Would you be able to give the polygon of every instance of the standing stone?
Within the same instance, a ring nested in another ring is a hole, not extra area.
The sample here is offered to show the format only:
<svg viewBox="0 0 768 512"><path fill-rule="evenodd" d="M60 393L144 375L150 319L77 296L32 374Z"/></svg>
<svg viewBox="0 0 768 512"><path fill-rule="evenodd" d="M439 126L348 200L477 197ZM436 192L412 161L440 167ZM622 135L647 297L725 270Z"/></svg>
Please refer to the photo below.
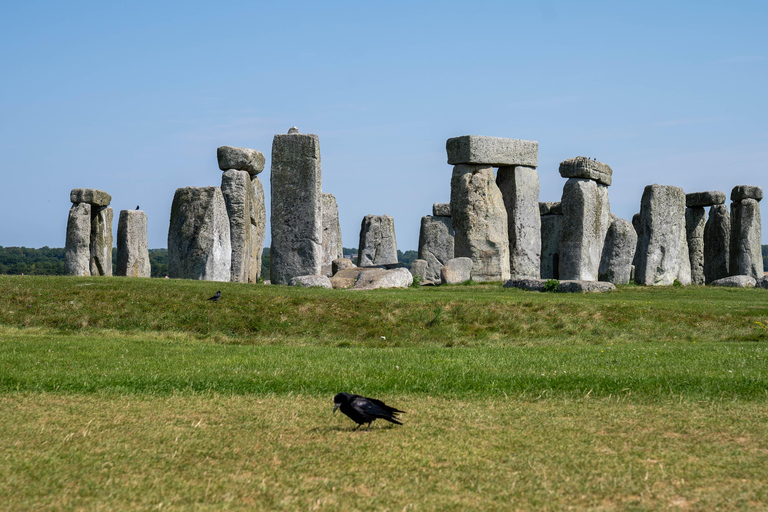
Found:
<svg viewBox="0 0 768 512"><path fill-rule="evenodd" d="M419 259L415 259L411 264L409 269L414 278L418 277L422 282L427 281L434 282L434 280L427 278L428 264L427 260Z"/></svg>
<svg viewBox="0 0 768 512"><path fill-rule="evenodd" d="M443 216L423 216L421 221L418 250L418 259L426 261L427 267L424 273L423 279L436 282L440 281L440 271L446 262L454 258L454 231L451 217Z"/></svg>
<svg viewBox="0 0 768 512"><path fill-rule="evenodd" d="M66 235L65 254L65 267L67 275L74 276L90 276L90 245L91 223L91 205L86 203L73 204L69 212Z"/></svg>
<svg viewBox="0 0 768 512"><path fill-rule="evenodd" d="M511 278L539 278L541 261L541 227L539 201L539 178L535 168L522 166L508 166L498 168L496 183L500 190L504 201L507 216L510 260L510 272Z"/></svg>
<svg viewBox="0 0 768 512"><path fill-rule="evenodd" d="M606 234L599 271L599 280L609 282L616 285L629 283L633 259L637 243L637 235L631 222L612 216L612 221Z"/></svg>
<svg viewBox="0 0 768 512"><path fill-rule="evenodd" d="M492 167L485 165L467 165L462 164L454 166L451 184L451 198L450 205L455 236L454 256L470 258L472 262L471 279L477 282L492 281L506 282L510 278L509 245L507 214L502 195L496 183Z"/></svg>
<svg viewBox="0 0 768 512"><path fill-rule="evenodd" d="M244 170L228 169L222 175L221 190L226 206L229 219L231 248L232 252L231 259L231 282L248 283L251 279L250 272L255 249L255 245L252 239L251 218L252 204L255 200L250 174Z"/></svg>
<svg viewBox="0 0 768 512"><path fill-rule="evenodd" d="M343 257L343 250L340 225L337 202L334 196L329 193L321 193L322 203L322 247L323 257L321 274L329 277L333 275L332 266L333 261Z"/></svg>
<svg viewBox="0 0 768 512"><path fill-rule="evenodd" d="M92 276L112 276L112 261L113 239L112 229L113 217L113 209L110 207L97 207L92 204L91 209L92 215L91 224L90 247L90 272Z"/></svg>
<svg viewBox="0 0 768 512"><path fill-rule="evenodd" d="M271 196L272 200L271 217L271 284L288 284L292 277L308 275L320 275L322 260L322 229L321 166L319 140L318 136L313 134L301 134L296 131L285 135L275 135L272 148L271 175Z"/></svg>
<svg viewBox="0 0 768 512"><path fill-rule="evenodd" d="M700 206L695 206L691 207L687 207L685 215L686 221L686 230L687 240L691 270L691 280L693 284L701 285L705 284L704 265L704 232L706 221L706 210Z"/></svg>
<svg viewBox="0 0 768 512"><path fill-rule="evenodd" d="M727 205L721 204L711 206L703 234L704 252L704 267L705 283L708 284L730 275L729 270L730 239L731 227L730 216Z"/></svg>
<svg viewBox="0 0 768 512"><path fill-rule="evenodd" d="M540 217L541 227L541 252L540 273L542 279L559 279L559 241L563 223L563 216L556 214L548 214Z"/></svg>
<svg viewBox="0 0 768 512"><path fill-rule="evenodd" d="M632 218L632 224L638 237L637 245L632 264L635 268L637 266L640 250L640 241L642 237L640 229L641 229L641 223L640 219L641 219L640 213L635 213Z"/></svg>
<svg viewBox="0 0 768 512"><path fill-rule="evenodd" d="M641 226L640 253L636 270L636 282L645 285L672 285L676 279L683 285L691 284L691 271L687 243L685 223L685 193L681 188L654 184L645 187L641 202Z"/></svg>
<svg viewBox="0 0 768 512"><path fill-rule="evenodd" d="M600 263L606 233L610 224L610 207L607 187L591 179L571 178L564 185L562 198L563 222L559 245L559 279L566 280L597 281Z"/></svg>
<svg viewBox="0 0 768 512"><path fill-rule="evenodd" d="M757 279L763 276L763 262L761 246L761 222L759 204L756 199L747 198L740 201L731 203L731 234L729 271L731 275L746 275Z"/></svg>
<svg viewBox="0 0 768 512"><path fill-rule="evenodd" d="M231 248L229 219L223 196L220 187L186 187L177 189L173 199L168 238L168 266L169 276L173 278L193 279L225 282L231 280Z"/></svg>
<svg viewBox="0 0 768 512"><path fill-rule="evenodd" d="M145 212L140 210L120 210L117 234L117 264L114 274L118 276L135 277L151 277L151 268L148 251L147 230L147 218Z"/></svg>
<svg viewBox="0 0 768 512"><path fill-rule="evenodd" d="M362 221L360 233L358 256L358 267L368 267L395 264L398 263L397 247L396 243L394 221L392 217L387 215L366 215Z"/></svg>
<svg viewBox="0 0 768 512"><path fill-rule="evenodd" d="M254 249L248 272L249 278L249 283L257 283L261 277L262 267L262 258L266 233L266 208L265 197L262 183L258 177L253 176L251 180L251 185L253 189L253 196L254 200L251 203L251 238Z"/></svg>

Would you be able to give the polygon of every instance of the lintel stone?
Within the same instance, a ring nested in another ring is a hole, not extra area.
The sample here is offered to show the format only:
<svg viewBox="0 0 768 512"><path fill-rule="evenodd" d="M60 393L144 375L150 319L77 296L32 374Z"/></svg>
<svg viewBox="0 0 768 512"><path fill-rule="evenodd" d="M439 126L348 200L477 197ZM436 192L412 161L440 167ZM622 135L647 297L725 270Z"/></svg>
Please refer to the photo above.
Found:
<svg viewBox="0 0 768 512"><path fill-rule="evenodd" d="M693 207L707 207L717 205L724 204L726 199L725 193L721 191L708 191L704 192L686 193L686 206L690 208Z"/></svg>
<svg viewBox="0 0 768 512"><path fill-rule="evenodd" d="M226 146L222 146L217 149L217 157L220 170L225 171L232 169L236 170L247 171L252 177L257 175L263 171L265 167L265 158L263 153L254 149Z"/></svg>
<svg viewBox="0 0 768 512"><path fill-rule="evenodd" d="M581 156L565 160L560 163L559 170L560 175L565 178L573 178L590 179L607 186L610 186L612 182L612 169L607 164Z"/></svg>
<svg viewBox="0 0 768 512"><path fill-rule="evenodd" d="M76 204L81 203L87 203L92 205L101 207L108 206L111 202L111 195L103 190L88 188L77 188L70 191L70 198L71 202Z"/></svg>
<svg viewBox="0 0 768 512"><path fill-rule="evenodd" d="M762 188L758 186L741 185L733 188L731 194L731 201L739 202L745 199L754 199L759 202L763 197L763 193Z"/></svg>
<svg viewBox="0 0 768 512"><path fill-rule="evenodd" d="M517 166L538 167L538 141L532 141L497 137L467 135L448 139L446 145L448 164L453 165L461 164L482 165L488 165L493 167L510 166Z"/></svg>

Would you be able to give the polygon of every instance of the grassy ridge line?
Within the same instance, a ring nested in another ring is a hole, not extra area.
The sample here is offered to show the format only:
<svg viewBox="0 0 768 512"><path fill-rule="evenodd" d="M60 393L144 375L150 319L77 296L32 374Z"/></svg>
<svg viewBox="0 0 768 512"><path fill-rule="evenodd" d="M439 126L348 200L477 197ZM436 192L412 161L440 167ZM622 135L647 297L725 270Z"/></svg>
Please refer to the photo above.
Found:
<svg viewBox="0 0 768 512"><path fill-rule="evenodd" d="M533 398L545 396L631 396L640 400L656 400L680 395L705 400L736 398L768 401L768 348L761 343L719 344L630 344L570 347L553 346L531 347L481 347L448 349L443 347L343 348L336 347L223 345L206 342L150 342L132 339L22 334L3 336L0 342L0 392L35 391L70 393L165 394L209 392L250 395L286 394L331 396L342 389L370 395L410 395L492 397L514 396Z"/></svg>
<svg viewBox="0 0 768 512"><path fill-rule="evenodd" d="M572 344L635 341L768 341L768 291L694 287L626 287L608 294L548 294L505 289L496 284L363 292L175 280L17 276L0 276L0 325L18 329L36 328L59 332L100 335L109 330L124 333L158 333L170 339L183 335L235 343L290 343L339 345L414 346L426 344L471 345L526 343ZM204 300L220 288L224 298L217 304Z"/></svg>

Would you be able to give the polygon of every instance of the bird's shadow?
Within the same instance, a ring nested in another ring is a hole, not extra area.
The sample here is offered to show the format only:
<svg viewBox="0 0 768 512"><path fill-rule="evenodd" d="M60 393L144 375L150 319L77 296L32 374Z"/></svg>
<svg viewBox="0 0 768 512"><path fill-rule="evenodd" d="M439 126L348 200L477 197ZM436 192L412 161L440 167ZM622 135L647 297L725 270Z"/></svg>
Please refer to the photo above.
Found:
<svg viewBox="0 0 768 512"><path fill-rule="evenodd" d="M396 426L388 424L386 425L382 425L378 427L372 425L370 430L366 430L365 425L355 430L355 427L348 427L337 425L331 425L323 427L318 426L310 429L309 432L317 433L324 432L367 432L371 433L376 431L387 430L391 430Z"/></svg>

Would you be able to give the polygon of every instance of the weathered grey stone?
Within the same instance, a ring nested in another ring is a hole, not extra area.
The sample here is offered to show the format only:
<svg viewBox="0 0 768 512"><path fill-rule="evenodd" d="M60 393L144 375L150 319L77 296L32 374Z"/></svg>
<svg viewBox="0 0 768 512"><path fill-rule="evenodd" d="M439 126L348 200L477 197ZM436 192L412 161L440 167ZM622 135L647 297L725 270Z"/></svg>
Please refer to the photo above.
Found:
<svg viewBox="0 0 768 512"><path fill-rule="evenodd" d="M111 195L102 190L89 188L77 188L70 191L70 199L72 203L87 203L93 206L101 207L108 206L111 202Z"/></svg>
<svg viewBox="0 0 768 512"><path fill-rule="evenodd" d="M508 226L506 210L501 192L496 184L493 169L487 166L471 165L455 165L451 182L451 202L452 222L454 230L454 257L469 257L473 263L471 278L476 282L493 281L507 281L510 277Z"/></svg>
<svg viewBox="0 0 768 512"><path fill-rule="evenodd" d="M691 284L691 273L685 226L685 194L681 188L654 184L645 187L641 202L640 252L636 269L636 279L639 285L672 285L676 279L683 285Z"/></svg>
<svg viewBox="0 0 768 512"><path fill-rule="evenodd" d="M599 293L611 291L616 289L614 284L609 282L582 281L570 280L560 281L557 291L559 293Z"/></svg>
<svg viewBox="0 0 768 512"><path fill-rule="evenodd" d="M433 203L433 216L451 217L450 203Z"/></svg>
<svg viewBox="0 0 768 512"><path fill-rule="evenodd" d="M332 261L332 274L335 275L340 271L355 267L355 264L350 259L344 258L338 258Z"/></svg>
<svg viewBox="0 0 768 512"><path fill-rule="evenodd" d="M599 281L609 282L617 285L630 283L631 269L637 242L637 235L631 222L624 219L614 218L611 223L606 234L599 270Z"/></svg>
<svg viewBox="0 0 768 512"><path fill-rule="evenodd" d="M212 281L231 281L231 246L228 215L225 202L220 187L186 187L177 189L173 199L168 236L168 275L173 278L194 279Z"/></svg>
<svg viewBox="0 0 768 512"><path fill-rule="evenodd" d="M748 275L756 279L763 276L763 263L761 243L761 221L759 204L756 199L744 199L739 202L731 202L731 232L729 272L733 275Z"/></svg>
<svg viewBox="0 0 768 512"><path fill-rule="evenodd" d="M541 216L548 215L562 215L562 206L561 202L539 202L539 212Z"/></svg>
<svg viewBox="0 0 768 512"><path fill-rule="evenodd" d="M386 215L366 215L362 221L360 235L358 255L358 266L363 267L370 267L398 263L397 250L394 222L393 217Z"/></svg>
<svg viewBox="0 0 768 512"><path fill-rule="evenodd" d="M418 277L422 281L428 280L427 279L428 261L421 259L415 259L411 264L409 269L414 278ZM428 279L431 281L433 279Z"/></svg>
<svg viewBox="0 0 768 512"><path fill-rule="evenodd" d="M756 285L754 285L758 288L767 289L768 287L768 275L765 275L756 280Z"/></svg>
<svg viewBox="0 0 768 512"><path fill-rule="evenodd" d="M709 283L713 286L729 287L748 288L752 288L756 286L756 280L754 277L746 275L736 275L719 279Z"/></svg>
<svg viewBox="0 0 768 512"><path fill-rule="evenodd" d="M703 207L724 204L726 197L724 192L718 191L708 191L704 192L686 193L686 207Z"/></svg>
<svg viewBox="0 0 768 512"><path fill-rule="evenodd" d="M563 223L563 215L542 215L540 219L541 225L541 249L540 274L542 279L559 279L559 243L560 235Z"/></svg>
<svg viewBox="0 0 768 512"><path fill-rule="evenodd" d="M91 223L91 205L88 203L74 203L69 211L66 236L65 253L65 268L67 275L74 276L90 276L90 245Z"/></svg>
<svg viewBox="0 0 768 512"><path fill-rule="evenodd" d="M330 279L324 275L319 276L297 276L290 279L289 286L312 287L318 287L322 288L331 289L332 285Z"/></svg>
<svg viewBox="0 0 768 512"><path fill-rule="evenodd" d="M336 199L331 193L322 193L322 223L323 227L322 240L322 245L323 259L321 267L321 274L329 276L333 275L332 262L337 259L343 257L343 250L340 224Z"/></svg>
<svg viewBox="0 0 768 512"><path fill-rule="evenodd" d="M607 187L589 179L577 178L570 178L564 185L562 198L563 220L559 243L559 279L593 281L598 279L599 267L606 233L610 224L610 207Z"/></svg>
<svg viewBox="0 0 768 512"><path fill-rule="evenodd" d="M519 279L511 279L502 285L506 288L517 288L529 291L536 291L541 292L545 291L545 286L548 280L546 279L521 278Z"/></svg>
<svg viewBox="0 0 768 512"><path fill-rule="evenodd" d="M233 169L248 172L250 176L256 176L264 170L265 164L265 158L263 153L254 149L233 147L229 146L222 146L217 149L217 156L219 168L223 171Z"/></svg>
<svg viewBox="0 0 768 512"><path fill-rule="evenodd" d="M448 139L446 143L449 165L465 164L497 167L504 166L520 166L538 167L538 142L533 141L483 136L467 135Z"/></svg>
<svg viewBox="0 0 768 512"><path fill-rule="evenodd" d="M729 211L727 206L723 204L711 206L705 226L703 238L704 248L704 254L703 267L706 285L716 280L729 276L729 264L730 242L731 224Z"/></svg>
<svg viewBox="0 0 768 512"><path fill-rule="evenodd" d="M758 186L741 185L733 188L731 194L731 201L735 202L739 202L745 199L753 199L757 201L761 201L763 197L763 193L762 188Z"/></svg>
<svg viewBox="0 0 768 512"><path fill-rule="evenodd" d="M276 284L287 284L292 277L304 275L320 275L322 260L322 224L320 147L317 135L295 134L275 135L273 141L271 165L271 269L271 283Z"/></svg>
<svg viewBox="0 0 768 512"><path fill-rule="evenodd" d="M91 213L90 258L90 263L91 275L96 276L112 276L112 262L113 240L112 228L113 218L113 209L110 207L96 207L92 205Z"/></svg>
<svg viewBox="0 0 768 512"><path fill-rule="evenodd" d="M251 204L250 222L251 226L251 242L253 245L252 255L247 272L249 279L248 283L256 283L261 278L262 266L262 256L264 248L264 242L266 234L266 210L265 197L262 183L258 177L252 177L251 184L253 191L253 200Z"/></svg>
<svg viewBox="0 0 768 512"><path fill-rule="evenodd" d="M372 268L374 269L365 269L360 273L353 289L362 290L366 290L390 288L407 288L413 284L413 277L409 270L404 268L389 269Z"/></svg>
<svg viewBox="0 0 768 512"><path fill-rule="evenodd" d="M147 217L144 211L138 210L120 210L117 233L117 262L114 274L118 276L135 277L151 277L151 268L148 251L147 230Z"/></svg>
<svg viewBox="0 0 768 512"><path fill-rule="evenodd" d="M454 258L454 233L451 217L441 216L424 216L421 221L418 250L418 256L420 260L425 260L428 266L422 279L436 281L440 281L440 270L447 261Z"/></svg>
<svg viewBox="0 0 768 512"><path fill-rule="evenodd" d="M459 257L448 261L441 270L441 284L460 284L469 281L472 277L472 273L474 266L472 259L465 257Z"/></svg>
<svg viewBox="0 0 768 512"><path fill-rule="evenodd" d="M251 219L253 208L252 204L255 200L254 191L249 173L244 170L228 169L222 175L221 190L226 206L230 228L231 258L231 281L242 283L254 282L250 275L255 248L255 241L251 239L253 234Z"/></svg>
<svg viewBox="0 0 768 512"><path fill-rule="evenodd" d="M705 284L704 263L704 233L706 221L706 210L702 206L686 207L686 231L690 265L691 267L691 280L693 284L701 285Z"/></svg>
<svg viewBox="0 0 768 512"><path fill-rule="evenodd" d="M337 271L330 280L333 288L336 289L340 289L353 288L361 272L367 269L353 266L349 268Z"/></svg>
<svg viewBox="0 0 768 512"><path fill-rule="evenodd" d="M606 164L580 156L566 160L560 163L559 170L560 175L565 178L577 178L594 180L603 185L610 186L612 181L612 169Z"/></svg>
<svg viewBox="0 0 768 512"><path fill-rule="evenodd" d="M522 166L513 167L499 167L496 182L502 194L506 210L509 242L510 274L511 278L540 278L541 240L541 231L540 210L538 201L539 193L539 178L535 168Z"/></svg>

